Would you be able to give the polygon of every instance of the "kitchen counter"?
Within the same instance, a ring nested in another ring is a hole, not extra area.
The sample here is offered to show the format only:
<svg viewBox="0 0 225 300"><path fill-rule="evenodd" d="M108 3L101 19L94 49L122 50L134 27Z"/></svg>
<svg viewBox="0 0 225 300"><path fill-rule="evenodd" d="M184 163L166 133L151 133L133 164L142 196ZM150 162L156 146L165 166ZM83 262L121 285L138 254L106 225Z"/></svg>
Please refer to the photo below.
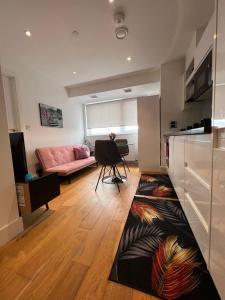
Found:
<svg viewBox="0 0 225 300"><path fill-rule="evenodd" d="M164 134L165 137L174 136L190 135L203 134L207 134L211 133L212 129L211 127L198 127L200 128L196 128L182 131L178 131Z"/></svg>

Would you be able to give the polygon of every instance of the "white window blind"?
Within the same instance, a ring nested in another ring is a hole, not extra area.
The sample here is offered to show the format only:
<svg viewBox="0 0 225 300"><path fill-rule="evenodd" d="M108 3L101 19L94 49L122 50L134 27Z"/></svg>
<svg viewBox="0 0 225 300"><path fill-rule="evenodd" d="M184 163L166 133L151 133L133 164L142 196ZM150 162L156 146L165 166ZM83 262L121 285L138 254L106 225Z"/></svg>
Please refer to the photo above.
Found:
<svg viewBox="0 0 225 300"><path fill-rule="evenodd" d="M137 126L137 99L127 99L125 100L118 100L99 103L90 104L86 105L86 119L87 129L105 128L120 127Z"/></svg>

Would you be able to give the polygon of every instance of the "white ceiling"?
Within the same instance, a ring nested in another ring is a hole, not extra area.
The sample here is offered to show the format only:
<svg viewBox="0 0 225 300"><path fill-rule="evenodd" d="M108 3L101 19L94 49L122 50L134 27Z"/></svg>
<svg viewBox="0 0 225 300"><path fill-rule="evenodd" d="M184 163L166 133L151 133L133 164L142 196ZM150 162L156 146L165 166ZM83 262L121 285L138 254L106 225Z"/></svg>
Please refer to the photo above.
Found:
<svg viewBox="0 0 225 300"><path fill-rule="evenodd" d="M157 82L156 83L152 83L140 85L132 87L131 86L132 91L130 93L126 93L125 94L124 89L118 89L110 91L107 91L99 93L97 93L93 94L97 96L97 99L93 99L90 97L94 95L87 95L75 97L71 98L77 101L75 102L86 103L97 102L118 99L136 98L139 97L144 96L159 95L160 91L160 84L161 83Z"/></svg>
<svg viewBox="0 0 225 300"><path fill-rule="evenodd" d="M0 0L0 60L3 65L12 62L19 63L23 66L40 73L56 81L63 86L70 85L159 66L163 62L183 55L192 35L194 30L207 22L213 10L214 0L116 0L111 5L108 0ZM129 29L129 34L126 40L116 40L114 36L114 29L113 12L120 6L124 8L126 15L126 24ZM27 28L32 32L32 38L27 38L24 33ZM72 35L72 30L78 30L80 34L75 39ZM128 55L134 59L130 62L125 61ZM73 75L74 70L77 74Z"/></svg>

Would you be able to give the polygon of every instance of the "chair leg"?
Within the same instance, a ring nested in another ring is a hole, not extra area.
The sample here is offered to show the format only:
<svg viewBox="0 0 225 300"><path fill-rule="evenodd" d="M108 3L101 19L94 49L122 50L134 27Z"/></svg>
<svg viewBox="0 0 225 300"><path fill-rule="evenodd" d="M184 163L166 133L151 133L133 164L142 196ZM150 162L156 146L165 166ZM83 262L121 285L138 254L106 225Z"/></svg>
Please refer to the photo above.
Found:
<svg viewBox="0 0 225 300"><path fill-rule="evenodd" d="M99 182L99 181L101 177L104 166L102 166L98 179L97 184L95 190L96 192Z"/></svg>
<svg viewBox="0 0 225 300"><path fill-rule="evenodd" d="M106 175L108 172L108 176L110 176L111 170L111 166L110 169L106 167Z"/></svg>
<svg viewBox="0 0 225 300"><path fill-rule="evenodd" d="M105 175L105 173L106 167L105 165L103 169L102 181L102 183Z"/></svg>
<svg viewBox="0 0 225 300"><path fill-rule="evenodd" d="M116 165L115 167L117 172L121 180L122 180L122 177Z"/></svg>
<svg viewBox="0 0 225 300"><path fill-rule="evenodd" d="M116 177L116 171L115 166L112 167L113 171L113 174L116 179ZM116 180L116 184L119 192L120 192L119 184L118 184L117 180Z"/></svg>
<svg viewBox="0 0 225 300"><path fill-rule="evenodd" d="M111 167L109 172L109 176L111 176L112 167Z"/></svg>
<svg viewBox="0 0 225 300"><path fill-rule="evenodd" d="M123 167L125 174L126 178L127 177L126 166L124 160L125 159L122 159Z"/></svg>
<svg viewBox="0 0 225 300"><path fill-rule="evenodd" d="M124 156L123 158L124 162L129 172L130 172L130 170L126 160Z"/></svg>

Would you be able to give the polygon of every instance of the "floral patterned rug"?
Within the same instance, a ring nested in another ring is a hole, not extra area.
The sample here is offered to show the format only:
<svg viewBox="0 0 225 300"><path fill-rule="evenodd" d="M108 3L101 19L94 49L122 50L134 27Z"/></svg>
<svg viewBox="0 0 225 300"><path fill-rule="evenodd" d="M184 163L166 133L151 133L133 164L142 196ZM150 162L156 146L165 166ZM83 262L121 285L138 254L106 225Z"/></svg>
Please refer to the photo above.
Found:
<svg viewBox="0 0 225 300"><path fill-rule="evenodd" d="M171 182L168 176L163 174L154 174L150 175L142 175L130 210L120 242L110 275L109 280L120 283L162 299L189 299L193 300L208 299L216 300L220 298L215 287L204 260L191 229L186 218Z"/></svg>

